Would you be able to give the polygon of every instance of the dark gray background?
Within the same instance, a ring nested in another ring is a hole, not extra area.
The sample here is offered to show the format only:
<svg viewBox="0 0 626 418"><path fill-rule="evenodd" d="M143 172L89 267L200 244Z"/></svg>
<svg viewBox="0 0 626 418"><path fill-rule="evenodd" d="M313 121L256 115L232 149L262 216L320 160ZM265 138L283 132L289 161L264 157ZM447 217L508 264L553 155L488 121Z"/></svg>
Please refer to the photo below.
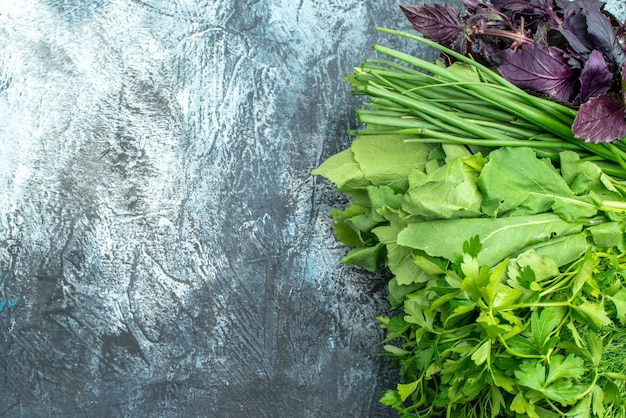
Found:
<svg viewBox="0 0 626 418"><path fill-rule="evenodd" d="M0 417L218 416L222 417L378 417L392 414L378 405L377 397L394 382L397 374L379 354L382 335L374 318L387 312L385 278L342 267L340 261L346 250L333 239L328 211L343 200L326 181L310 176L310 171L330 155L350 145L344 130L354 126L354 109L359 105L341 79L372 53L369 45L378 41L394 47L395 42L373 31L376 25L409 30L396 1L375 0L83 0L0 0ZM404 49L419 53L414 44Z"/></svg>

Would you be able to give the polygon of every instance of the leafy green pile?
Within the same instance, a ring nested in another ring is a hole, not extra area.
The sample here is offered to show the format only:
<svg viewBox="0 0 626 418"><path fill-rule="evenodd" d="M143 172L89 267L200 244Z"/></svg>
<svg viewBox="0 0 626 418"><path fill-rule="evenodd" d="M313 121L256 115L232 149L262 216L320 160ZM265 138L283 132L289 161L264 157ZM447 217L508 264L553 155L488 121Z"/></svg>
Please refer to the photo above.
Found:
<svg viewBox="0 0 626 418"><path fill-rule="evenodd" d="M388 297L394 314L377 318L387 333L384 349L399 367L402 381L380 399L406 417L487 417L510 416L547 417L626 417L625 360L620 350L626 347L626 288L623 281L626 270L626 194L622 150L612 144L591 144L570 139L553 127L565 123L566 111L552 103L509 88L472 63L450 65L434 64L429 75L390 61L369 60L348 79L358 93L370 95L369 108L357 112L366 129L358 131L351 147L329 158L312 173L327 178L352 199L348 207L332 210L335 235L350 249L343 262L374 272L384 266L392 273ZM523 112L515 114L496 103L514 99L519 106L555 110L538 118ZM413 75L397 77L393 73Z"/></svg>

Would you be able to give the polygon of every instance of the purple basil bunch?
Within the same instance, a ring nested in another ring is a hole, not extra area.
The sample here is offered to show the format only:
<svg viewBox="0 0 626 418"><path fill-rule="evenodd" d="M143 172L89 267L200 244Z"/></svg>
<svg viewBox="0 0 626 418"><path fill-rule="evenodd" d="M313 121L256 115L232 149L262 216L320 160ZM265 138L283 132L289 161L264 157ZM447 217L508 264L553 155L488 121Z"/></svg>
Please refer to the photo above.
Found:
<svg viewBox="0 0 626 418"><path fill-rule="evenodd" d="M400 6L415 30L427 38L495 67L502 76L519 87L545 95L578 109L572 128L575 136L595 143L619 140L626 136L626 25L604 10L604 3L596 0L493 0L488 4L475 0L462 0L466 13L462 13L451 7L439 4L416 6L405 5Z"/></svg>

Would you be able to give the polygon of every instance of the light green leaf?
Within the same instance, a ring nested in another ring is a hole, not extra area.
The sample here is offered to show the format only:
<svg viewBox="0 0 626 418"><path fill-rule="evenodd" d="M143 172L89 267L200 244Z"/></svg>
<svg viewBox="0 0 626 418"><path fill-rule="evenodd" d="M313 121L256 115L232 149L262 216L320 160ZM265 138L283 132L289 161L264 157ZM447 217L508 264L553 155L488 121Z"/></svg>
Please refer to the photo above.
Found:
<svg viewBox="0 0 626 418"><path fill-rule="evenodd" d="M414 264L421 269L428 273L432 275L436 275L443 274L446 272L448 262L445 259L432 257L424 253L418 253L414 255Z"/></svg>
<svg viewBox="0 0 626 418"><path fill-rule="evenodd" d="M617 317L621 325L626 325L626 289L622 288L615 294L611 296L607 294L607 297L614 305L616 309Z"/></svg>
<svg viewBox="0 0 626 418"><path fill-rule="evenodd" d="M574 384L570 381L564 380L566 381L561 381L551 384L541 391L547 398L560 403L563 405L574 405L579 400L579 396L585 391L586 387L579 384Z"/></svg>
<svg viewBox="0 0 626 418"><path fill-rule="evenodd" d="M494 267L487 275L488 279L487 283L481 283L480 291L488 306L493 306L495 298L499 289L501 284L505 277L508 263L508 259L505 259Z"/></svg>
<svg viewBox="0 0 626 418"><path fill-rule="evenodd" d="M509 393L515 393L516 384L515 380L511 377L506 375L502 372L496 369L493 373L494 384L503 389Z"/></svg>
<svg viewBox="0 0 626 418"><path fill-rule="evenodd" d="M409 213L420 216L424 219L447 219L464 217L469 218L483 216L480 210L482 201L482 197L476 185L477 172L465 163L465 158L457 158L432 173L427 174L414 170L409 181L409 189L404 199L403 209Z"/></svg>
<svg viewBox="0 0 626 418"><path fill-rule="evenodd" d="M365 241L363 239L361 235L361 231L355 230L353 226L345 222L335 222L333 225L333 231L337 239L347 247L361 247L365 245Z"/></svg>
<svg viewBox="0 0 626 418"><path fill-rule="evenodd" d="M469 81L473 81L478 82L482 81L479 73L476 67L462 62L457 61L450 65L445 68L453 73L465 78Z"/></svg>
<svg viewBox="0 0 626 418"><path fill-rule="evenodd" d="M476 235L481 236L482 250L478 256L479 264L492 266L514 253L534 244L547 241L555 237L577 233L582 230L582 224L565 222L559 216L549 213L535 215L498 218L456 219L419 222L410 224L398 234L398 244L413 248L422 250L432 256L443 257L454 262L460 262L463 257L461 250L464 242Z"/></svg>
<svg viewBox="0 0 626 418"><path fill-rule="evenodd" d="M387 245L387 266L394 275L399 285L409 285L415 283L424 283L435 278L435 276L429 274L415 265L413 255L413 251L411 248L391 243Z"/></svg>
<svg viewBox="0 0 626 418"><path fill-rule="evenodd" d="M559 274L559 267L553 259L549 257L540 255L534 248L530 250L526 251L516 257L515 262L522 270L525 266L531 268L535 275L535 279L540 282L548 278L553 277Z"/></svg>
<svg viewBox="0 0 626 418"><path fill-rule="evenodd" d="M602 200L623 200L623 197L612 183L612 181L602 170L598 165L591 161L585 160L580 160L580 156L576 152L570 151L565 151L560 154L560 170L561 174L568 183L571 190L578 195L593 193L601 197Z"/></svg>
<svg viewBox="0 0 626 418"><path fill-rule="evenodd" d="M403 402L413 393L414 393L418 386L419 381L415 381L407 384L398 384L397 387L397 391L400 396L402 402Z"/></svg>
<svg viewBox="0 0 626 418"><path fill-rule="evenodd" d="M434 147L430 144L414 143L404 141L405 137L397 135L365 135L357 138L353 141L351 148L354 160L358 163L360 170L368 181L375 185L387 185L398 191L404 192L408 186L409 173L415 169L422 169L428 160L429 151ZM368 125L368 129L377 129L372 125ZM358 170L353 166L349 166L353 169Z"/></svg>
<svg viewBox="0 0 626 418"><path fill-rule="evenodd" d="M510 212L516 215L526 215L547 212L550 208L564 219L572 222L581 217L590 217L595 215L597 211L597 206L576 195L569 187L565 180L549 161L540 160L532 149L524 147L502 147L492 152L479 177L478 184L483 193L483 211L490 216L494 216Z"/></svg>
<svg viewBox="0 0 626 418"><path fill-rule="evenodd" d="M348 247L360 247L366 244L362 236L362 230L357 226L357 222L351 220L357 218L366 216L370 212L370 208L361 204L352 201L343 211L336 208L330 211L330 216L334 218L335 220L333 227L336 238Z"/></svg>
<svg viewBox="0 0 626 418"><path fill-rule="evenodd" d="M505 284L501 284L498 288L492 305L496 308L503 308L513 304L522 296L524 292L520 289L515 289Z"/></svg>
<svg viewBox="0 0 626 418"><path fill-rule="evenodd" d="M358 192L354 196L364 195L363 190L372 183L366 179L365 175L357 162L351 149L347 149L330 157L317 168L312 171L313 175L324 177L335 184L338 190L351 194Z"/></svg>
<svg viewBox="0 0 626 418"><path fill-rule="evenodd" d="M530 418L540 418L536 411L534 405L529 402L520 391L515 397L509 408L514 412L516 412L522 416Z"/></svg>
<svg viewBox="0 0 626 418"><path fill-rule="evenodd" d="M566 417L581 418L590 418L591 414L591 404L592 398L588 396L576 403L565 415Z"/></svg>
<svg viewBox="0 0 626 418"><path fill-rule="evenodd" d="M624 241L624 227L622 223L616 222L606 222L601 224L589 226L586 230L589 232L595 245L602 248L618 247L619 248L623 247Z"/></svg>
<svg viewBox="0 0 626 418"><path fill-rule="evenodd" d="M406 322L416 324L430 332L434 332L433 324L436 314L428 309L421 301L416 298L410 298L406 300L405 299L404 308L406 314L404 318Z"/></svg>
<svg viewBox="0 0 626 418"><path fill-rule="evenodd" d="M551 384L557 380L566 378L569 379L578 379L582 377L587 370L584 365L583 359L573 354L569 354L566 358L561 355L554 355L550 357L549 372L546 380L546 384Z"/></svg>
<svg viewBox="0 0 626 418"><path fill-rule="evenodd" d="M394 345L388 344L387 344L383 346L383 349L387 352L396 357L404 357L410 354L410 352Z"/></svg>
<svg viewBox="0 0 626 418"><path fill-rule="evenodd" d="M430 310L434 312L442 306L446 304L448 302L456 298L459 292L458 291L456 292L443 295L436 299L431 303Z"/></svg>
<svg viewBox="0 0 626 418"><path fill-rule="evenodd" d="M589 247L587 235L584 231L580 233L563 236L551 239L549 241L540 243L537 245L532 247L535 252L542 257L546 257L552 260L560 267L570 263L575 260L581 257Z"/></svg>
<svg viewBox="0 0 626 418"><path fill-rule="evenodd" d="M612 323L611 319L607 315L602 304L600 303L594 303L587 301L579 305L574 306L575 311L591 326L595 329L599 329Z"/></svg>
<svg viewBox="0 0 626 418"><path fill-rule="evenodd" d="M395 390L387 390L380 399L380 402L385 405L390 406L397 406L401 405L403 401L402 400L400 394Z"/></svg>
<svg viewBox="0 0 626 418"><path fill-rule="evenodd" d="M525 360L520 364L519 369L514 371L514 373L520 385L539 391L543 390L545 382L545 366L538 360Z"/></svg>
<svg viewBox="0 0 626 418"><path fill-rule="evenodd" d="M508 339L507 343L512 351L513 351L517 354L526 355L540 355L539 348L535 343L529 339L518 335L517 335Z"/></svg>
<svg viewBox="0 0 626 418"><path fill-rule="evenodd" d="M480 365L488 361L490 357L491 349L491 340L487 339L487 340L483 342L475 352L471 355L471 359L477 364L475 365Z"/></svg>
<svg viewBox="0 0 626 418"><path fill-rule="evenodd" d="M571 296L577 295L586 283L591 282L592 280L594 268L596 267L594 260L590 255L586 255L582 265L574 277L570 286L570 290Z"/></svg>
<svg viewBox="0 0 626 418"><path fill-rule="evenodd" d="M378 226L371 231L378 239L381 243L388 244L390 243L395 244L397 237L397 235L400 229L394 227L390 225L381 225L383 226Z"/></svg>
<svg viewBox="0 0 626 418"><path fill-rule="evenodd" d="M491 415L491 418L495 418L498 417L502 408L506 408L506 404L503 395L498 387L492 385L490 388Z"/></svg>
<svg viewBox="0 0 626 418"><path fill-rule="evenodd" d="M590 330L587 335L587 343L589 352L594 366L599 366L600 362L602 358L603 348L602 340L597 336L597 334Z"/></svg>
<svg viewBox="0 0 626 418"><path fill-rule="evenodd" d="M567 324L566 326L570 331L572 334L572 336L577 347L582 349L583 347L582 339L574 322L570 320Z"/></svg>
<svg viewBox="0 0 626 418"><path fill-rule="evenodd" d="M384 186L368 186L366 190L371 204L370 216L375 226L386 221L384 208L398 209L401 205L403 199L403 195L394 191L391 187L383 185Z"/></svg>
<svg viewBox="0 0 626 418"><path fill-rule="evenodd" d="M464 291L469 298L474 301L478 301L483 294L483 287L489 283L489 266L480 266L477 259L465 254L463 263L461 265L461 270L465 276L461 284L461 290Z"/></svg>
<svg viewBox="0 0 626 418"><path fill-rule="evenodd" d="M507 324L500 324L498 320L487 312L483 311L478 317L476 321L483 329L486 333L489 338L495 338L508 332L511 330L511 326Z"/></svg>
<svg viewBox="0 0 626 418"><path fill-rule="evenodd" d="M600 386L594 385L592 392L592 408L594 415L600 418L604 417L605 410L604 403L604 396L605 392Z"/></svg>

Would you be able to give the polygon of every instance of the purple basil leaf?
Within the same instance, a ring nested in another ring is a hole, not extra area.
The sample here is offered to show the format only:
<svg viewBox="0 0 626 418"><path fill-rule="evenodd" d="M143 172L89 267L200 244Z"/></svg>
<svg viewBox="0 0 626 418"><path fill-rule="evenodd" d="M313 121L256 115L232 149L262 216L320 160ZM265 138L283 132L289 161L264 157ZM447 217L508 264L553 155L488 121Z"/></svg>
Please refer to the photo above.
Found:
<svg viewBox="0 0 626 418"><path fill-rule="evenodd" d="M601 143L602 142L609 142L621 139L626 135L626 125L624 104L622 96L617 94L609 93L594 97L581 105L574 120L572 130L575 136L589 142Z"/></svg>
<svg viewBox="0 0 626 418"><path fill-rule="evenodd" d="M623 50L616 35L616 31L613 27L609 18L600 11L595 9L585 11L587 23L588 36L595 47L601 51L618 65L626 60L626 55Z"/></svg>
<svg viewBox="0 0 626 418"><path fill-rule="evenodd" d="M579 100L582 103L586 102L589 98L603 94L607 92L611 88L613 80L613 74L609 69L601 53L597 50L593 50L590 54L581 72L580 77L581 88Z"/></svg>
<svg viewBox="0 0 626 418"><path fill-rule="evenodd" d="M567 102L572 99L578 81L575 73L568 65L561 49L538 44L528 44L515 51L508 49L500 54L500 65L497 69L503 77L519 87L546 94L562 102Z"/></svg>
<svg viewBox="0 0 626 418"><path fill-rule="evenodd" d="M467 55L469 46L467 37L463 36L459 36L451 45L451 49L463 55Z"/></svg>
<svg viewBox="0 0 626 418"><path fill-rule="evenodd" d="M459 12L451 7L444 5L436 4L434 5L425 5L419 6L401 5L400 7L412 25L413 29L420 33L426 38L442 44L447 45L453 42L460 36L463 29L463 25L460 18Z"/></svg>
<svg viewBox="0 0 626 418"><path fill-rule="evenodd" d="M497 63L501 52L501 48L497 45L497 38L493 38L480 36L476 36L473 40L473 46L474 50L478 52L488 63Z"/></svg>
<svg viewBox="0 0 626 418"><path fill-rule="evenodd" d="M547 0L491 0L491 4L498 9L502 11L524 12L536 14L544 14L547 9L549 5Z"/></svg>
<svg viewBox="0 0 626 418"><path fill-rule="evenodd" d="M579 54L587 54L593 47L593 43L588 39L587 22L586 16L581 13L575 13L567 16L563 21L558 30L567 41L572 49Z"/></svg>
<svg viewBox="0 0 626 418"><path fill-rule="evenodd" d="M599 0L555 0L556 6L562 9L564 15L572 11L576 12L582 10L600 10L604 7L605 3Z"/></svg>
<svg viewBox="0 0 626 418"><path fill-rule="evenodd" d="M478 8L482 6L485 7L484 3L483 3L478 0L462 0L462 3L466 9L470 14L474 13Z"/></svg>

